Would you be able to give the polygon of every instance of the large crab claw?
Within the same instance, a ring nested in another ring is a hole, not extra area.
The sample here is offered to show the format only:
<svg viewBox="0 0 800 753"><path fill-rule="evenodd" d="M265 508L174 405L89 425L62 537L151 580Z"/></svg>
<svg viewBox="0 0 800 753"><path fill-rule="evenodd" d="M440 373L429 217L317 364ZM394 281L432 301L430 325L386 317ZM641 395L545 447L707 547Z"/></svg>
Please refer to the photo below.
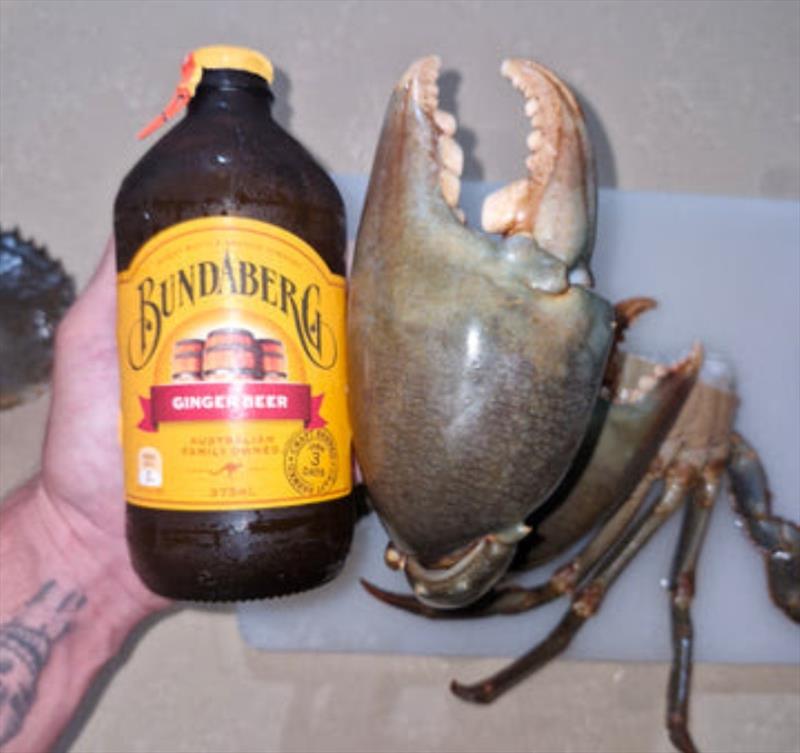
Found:
<svg viewBox="0 0 800 753"><path fill-rule="evenodd" d="M526 96L526 111L534 123L528 177L488 198L483 221L504 236L496 239L466 227L457 204L463 156L453 137L456 121L438 108L438 57L414 62L393 91L377 151L357 241L351 283L349 319L350 381L355 448L372 500L394 542L393 562L403 567L419 599L440 607L456 607L475 601L503 574L525 529L521 522L549 496L563 477L584 436L601 386L616 322L612 307L590 290L588 264L594 233L595 185L581 111L564 85L542 66L522 61L505 62L502 70Z"/></svg>

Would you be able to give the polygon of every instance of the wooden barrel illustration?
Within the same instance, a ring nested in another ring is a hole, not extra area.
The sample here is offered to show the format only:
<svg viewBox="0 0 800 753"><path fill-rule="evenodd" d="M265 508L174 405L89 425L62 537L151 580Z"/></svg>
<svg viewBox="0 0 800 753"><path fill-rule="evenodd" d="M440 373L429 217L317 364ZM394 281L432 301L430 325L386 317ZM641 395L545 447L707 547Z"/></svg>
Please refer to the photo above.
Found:
<svg viewBox="0 0 800 753"><path fill-rule="evenodd" d="M258 380L262 378L261 357L261 350L252 333L247 329L227 328L210 331L203 354L203 376L205 380L224 381Z"/></svg>
<svg viewBox="0 0 800 753"><path fill-rule="evenodd" d="M204 341L200 339L183 339L176 342L173 349L172 364L172 381L190 382L202 380L202 366Z"/></svg>
<svg viewBox="0 0 800 753"><path fill-rule="evenodd" d="M219 346L241 345L249 347L256 347L257 344L252 332L244 328L227 327L213 330L208 333L206 341L206 348L211 348Z"/></svg>
<svg viewBox="0 0 800 753"><path fill-rule="evenodd" d="M275 339L259 339L258 341L261 351L261 362L263 378L268 381L283 381L287 379L287 372L285 351L282 341Z"/></svg>

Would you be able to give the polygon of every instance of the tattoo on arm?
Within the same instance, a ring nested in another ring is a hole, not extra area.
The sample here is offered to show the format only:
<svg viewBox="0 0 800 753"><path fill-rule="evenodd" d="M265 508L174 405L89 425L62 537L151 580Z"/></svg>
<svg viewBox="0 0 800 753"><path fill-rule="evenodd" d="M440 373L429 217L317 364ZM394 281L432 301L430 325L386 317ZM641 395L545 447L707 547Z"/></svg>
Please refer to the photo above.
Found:
<svg viewBox="0 0 800 753"><path fill-rule="evenodd" d="M21 729L25 718L36 698L36 690L39 677L49 658L53 644L67 634L72 627L75 614L86 604L87 598L77 590L67 591L54 580L49 580L9 621L0 624L0 747L14 737Z"/></svg>

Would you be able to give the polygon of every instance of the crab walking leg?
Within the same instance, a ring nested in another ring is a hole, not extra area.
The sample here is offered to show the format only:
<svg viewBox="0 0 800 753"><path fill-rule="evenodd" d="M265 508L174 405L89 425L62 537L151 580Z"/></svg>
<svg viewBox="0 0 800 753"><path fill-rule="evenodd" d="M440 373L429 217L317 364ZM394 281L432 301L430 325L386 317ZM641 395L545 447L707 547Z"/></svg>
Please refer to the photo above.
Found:
<svg viewBox="0 0 800 753"><path fill-rule="evenodd" d="M800 623L800 525L772 514L771 497L767 483L766 475L755 450L739 435L735 433L731 437L731 457L727 469L735 512L743 519L750 538L763 554L767 570L770 595L774 603L793 621Z"/></svg>
<svg viewBox="0 0 800 753"><path fill-rule="evenodd" d="M573 560L557 570L549 580L550 589L559 595L573 592L584 577L617 546L620 536L629 526L640 510L653 486L658 480L657 472L651 470L643 478L631 495L599 530Z"/></svg>
<svg viewBox="0 0 800 753"><path fill-rule="evenodd" d="M612 516L587 543L583 549L568 563L554 572L547 582L528 588L498 586L497 590L499 598L497 606L503 608L503 613L510 614L525 611L549 602L566 594L573 593L587 575L603 560L608 557L619 541L621 536L642 508L658 478L657 472L650 470L641 480L634 491Z"/></svg>
<svg viewBox="0 0 800 753"><path fill-rule="evenodd" d="M672 744L683 753L697 753L688 728L688 708L691 683L693 644L693 627L690 610L695 591L695 572L713 507L719 492L721 472L714 470L707 470L704 484L696 491L686 510L673 564L670 586L671 615L673 658L668 687L667 726Z"/></svg>
<svg viewBox="0 0 800 753"><path fill-rule="evenodd" d="M681 464L667 470L665 477L665 488L657 502L647 514L636 520L607 558L603 561L590 579L575 592L570 608L560 622L545 640L504 669L489 678L472 685L464 685L455 681L451 685L451 690L462 699L478 703L490 703L564 651L580 629L598 610L605 594L616 579L655 532L684 502L689 494L695 471L690 466Z"/></svg>

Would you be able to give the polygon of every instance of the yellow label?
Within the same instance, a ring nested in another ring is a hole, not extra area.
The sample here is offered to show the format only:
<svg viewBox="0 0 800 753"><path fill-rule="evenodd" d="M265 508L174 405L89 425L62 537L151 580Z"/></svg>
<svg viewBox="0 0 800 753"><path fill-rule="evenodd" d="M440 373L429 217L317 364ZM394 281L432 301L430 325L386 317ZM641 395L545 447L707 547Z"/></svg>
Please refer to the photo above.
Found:
<svg viewBox="0 0 800 753"><path fill-rule="evenodd" d="M130 267L118 276L118 330L122 391L122 426L127 500L134 505L160 509L212 511L294 506L341 498L351 491L350 432L347 410L345 328L345 278L332 273L313 248L292 233L268 223L235 217L210 217L179 223L153 237L137 252Z"/></svg>

